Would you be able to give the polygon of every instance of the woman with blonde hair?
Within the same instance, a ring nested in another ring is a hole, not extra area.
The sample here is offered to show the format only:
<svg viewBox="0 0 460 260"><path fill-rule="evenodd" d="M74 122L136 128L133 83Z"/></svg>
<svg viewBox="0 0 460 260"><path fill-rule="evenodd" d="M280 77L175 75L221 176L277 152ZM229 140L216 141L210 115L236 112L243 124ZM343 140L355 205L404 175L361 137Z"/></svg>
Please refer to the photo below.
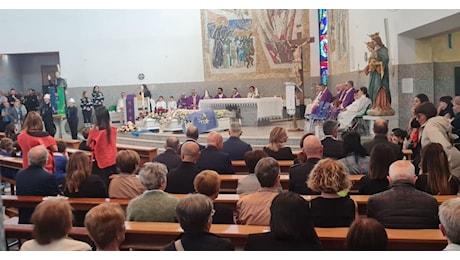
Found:
<svg viewBox="0 0 460 260"><path fill-rule="evenodd" d="M21 149L23 156L23 168L25 169L29 166L28 159L28 153L32 147L39 145L43 145L47 148L49 155L45 168L49 173L54 173L55 166L53 153L58 151L57 146L56 140L44 130L42 118L39 113L35 111L30 111L27 115L23 124L21 133L18 136L18 143Z"/></svg>
<svg viewBox="0 0 460 260"><path fill-rule="evenodd" d="M281 127L275 127L271 130L269 138L269 144L263 148L263 151L267 153L268 155L269 156L274 158L277 160L294 160L294 155L293 157L292 151L290 147L284 146L288 138L288 136L285 128Z"/></svg>
<svg viewBox="0 0 460 260"><path fill-rule="evenodd" d="M348 172L345 166L341 162L328 158L319 161L312 170L307 181L307 184L309 188L317 192L322 192L319 196L311 200L309 204L315 227L348 227L353 222L355 218L359 216L357 209L357 203L348 196L348 190L351 188L352 184L348 177Z"/></svg>
<svg viewBox="0 0 460 260"><path fill-rule="evenodd" d="M420 168L422 172L418 177L415 185L417 189L421 190L433 195L454 195L458 194L460 185L460 180L451 174L447 156L441 144L437 143L430 143L422 148Z"/></svg>
<svg viewBox="0 0 460 260"><path fill-rule="evenodd" d="M68 234L72 227L72 208L69 202L63 199L49 199L41 202L35 209L32 215L31 220L33 227L33 231L32 235L34 239L25 242L20 249L22 251L91 251L91 246L84 242L74 240L68 237Z"/></svg>
<svg viewBox="0 0 460 260"><path fill-rule="evenodd" d="M64 195L68 197L97 198L107 198L108 196L106 187L101 179L98 175L91 175L91 165L89 156L83 152L79 151L70 156L66 169L66 180L64 188ZM88 211L75 211L74 214L75 222L75 226L84 226L84 218L87 212Z"/></svg>

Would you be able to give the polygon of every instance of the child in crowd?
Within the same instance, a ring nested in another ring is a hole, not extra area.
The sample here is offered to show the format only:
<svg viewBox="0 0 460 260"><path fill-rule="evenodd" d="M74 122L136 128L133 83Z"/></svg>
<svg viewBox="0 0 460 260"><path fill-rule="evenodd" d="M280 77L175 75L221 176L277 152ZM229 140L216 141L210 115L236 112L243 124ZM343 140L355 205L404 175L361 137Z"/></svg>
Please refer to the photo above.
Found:
<svg viewBox="0 0 460 260"><path fill-rule="evenodd" d="M79 146L79 150L91 151L91 147L90 149L87 145L87 139L89 134L89 130L91 130L87 127L84 127L81 131L82 137L83 135L84 140L82 140Z"/></svg>
<svg viewBox="0 0 460 260"><path fill-rule="evenodd" d="M13 145L14 143L12 139L6 137L1 139L0 144L0 155L7 156L11 157L13 152L14 152L14 147ZM2 177L5 177L11 179L16 179L16 175L18 171L17 169L8 168L2 166L0 169Z"/></svg>
<svg viewBox="0 0 460 260"><path fill-rule="evenodd" d="M53 153L55 162L55 169L54 173L58 182L59 185L64 184L65 180L66 172L66 168L68 160L68 156L66 151L66 147L67 147L66 143L62 141L58 141L57 144L58 151Z"/></svg>

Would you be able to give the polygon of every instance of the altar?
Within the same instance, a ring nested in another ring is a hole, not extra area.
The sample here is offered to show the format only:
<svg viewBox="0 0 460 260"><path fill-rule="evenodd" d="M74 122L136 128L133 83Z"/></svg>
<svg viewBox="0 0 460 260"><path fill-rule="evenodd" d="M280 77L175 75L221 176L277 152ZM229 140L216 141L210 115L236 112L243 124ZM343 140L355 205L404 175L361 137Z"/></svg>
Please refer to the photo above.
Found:
<svg viewBox="0 0 460 260"><path fill-rule="evenodd" d="M199 109L225 109L236 112L236 118L241 119L242 126L255 126L268 125L270 119L278 118L282 118L283 106L283 100L279 97L266 97L262 98L235 98L213 99L203 99L199 101Z"/></svg>

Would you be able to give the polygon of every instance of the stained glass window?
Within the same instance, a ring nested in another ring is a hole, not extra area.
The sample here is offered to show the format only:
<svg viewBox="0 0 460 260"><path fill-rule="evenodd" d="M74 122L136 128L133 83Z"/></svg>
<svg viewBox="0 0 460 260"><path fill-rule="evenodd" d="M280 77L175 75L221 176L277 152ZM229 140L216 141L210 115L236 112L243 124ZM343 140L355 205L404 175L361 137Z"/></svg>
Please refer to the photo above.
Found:
<svg viewBox="0 0 460 260"><path fill-rule="evenodd" d="M328 47L327 26L328 28L327 19L327 10L325 9L319 9L318 11L319 23L319 27L320 61L320 71L321 83L327 85L328 79Z"/></svg>

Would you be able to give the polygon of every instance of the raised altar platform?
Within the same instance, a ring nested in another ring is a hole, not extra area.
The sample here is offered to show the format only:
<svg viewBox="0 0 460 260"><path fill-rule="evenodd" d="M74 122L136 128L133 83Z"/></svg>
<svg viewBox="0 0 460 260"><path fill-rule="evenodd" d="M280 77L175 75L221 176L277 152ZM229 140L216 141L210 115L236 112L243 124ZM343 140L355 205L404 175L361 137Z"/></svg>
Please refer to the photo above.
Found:
<svg viewBox="0 0 460 260"><path fill-rule="evenodd" d="M283 114L283 100L279 97L267 97L263 98L240 98L210 99L206 99L200 100L199 105L200 109L210 108L211 109L226 109L230 111L237 111L237 119L241 119L242 126L256 126L269 125L269 119L282 118Z"/></svg>

